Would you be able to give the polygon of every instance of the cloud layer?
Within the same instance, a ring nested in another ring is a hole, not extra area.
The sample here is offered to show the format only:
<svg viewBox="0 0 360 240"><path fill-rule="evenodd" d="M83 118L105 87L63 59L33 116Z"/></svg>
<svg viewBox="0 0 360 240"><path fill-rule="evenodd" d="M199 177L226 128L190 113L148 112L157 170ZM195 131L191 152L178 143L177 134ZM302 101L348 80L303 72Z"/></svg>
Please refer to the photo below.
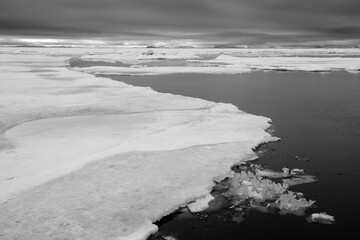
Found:
<svg viewBox="0 0 360 240"><path fill-rule="evenodd" d="M260 44L268 42L291 42L360 39L360 1L354 0L256 0L100 0L0 0L0 34L8 36L22 36L108 39L119 40L152 39L163 40L192 39L201 41L224 42L232 42L238 44Z"/></svg>

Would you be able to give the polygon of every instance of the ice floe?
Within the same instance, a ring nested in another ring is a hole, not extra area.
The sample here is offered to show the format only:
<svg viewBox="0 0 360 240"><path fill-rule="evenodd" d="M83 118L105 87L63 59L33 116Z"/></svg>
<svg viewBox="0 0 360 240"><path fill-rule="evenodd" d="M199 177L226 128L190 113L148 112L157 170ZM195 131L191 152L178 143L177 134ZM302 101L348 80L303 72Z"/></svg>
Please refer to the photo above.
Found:
<svg viewBox="0 0 360 240"><path fill-rule="evenodd" d="M278 140L265 131L270 125L270 119L245 113L230 104L216 103L199 99L155 92L149 88L136 87L68 69L68 60L87 50L51 49L15 49L11 51L0 49L0 120L0 221L1 237L7 239L76 238L91 239L144 239L158 228L152 223L191 201L210 192L215 182L231 175L231 166L238 162L256 158L253 148L262 143Z"/></svg>

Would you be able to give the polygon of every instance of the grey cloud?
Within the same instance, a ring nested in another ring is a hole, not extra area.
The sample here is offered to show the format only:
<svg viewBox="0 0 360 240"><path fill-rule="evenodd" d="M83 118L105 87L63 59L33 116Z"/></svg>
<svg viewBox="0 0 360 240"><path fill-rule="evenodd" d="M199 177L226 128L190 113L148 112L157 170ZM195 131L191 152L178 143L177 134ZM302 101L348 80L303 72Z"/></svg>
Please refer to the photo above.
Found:
<svg viewBox="0 0 360 240"><path fill-rule="evenodd" d="M248 44L273 41L315 40L320 40L325 38L340 39L350 39L359 38L360 15L357 13L360 8L360 1L356 0L270 0L150 0L17 0L0 0L0 35L12 35L58 37L58 36L78 38L84 37L93 38L129 39L144 38L174 39L191 38L206 41L214 40L242 41Z"/></svg>

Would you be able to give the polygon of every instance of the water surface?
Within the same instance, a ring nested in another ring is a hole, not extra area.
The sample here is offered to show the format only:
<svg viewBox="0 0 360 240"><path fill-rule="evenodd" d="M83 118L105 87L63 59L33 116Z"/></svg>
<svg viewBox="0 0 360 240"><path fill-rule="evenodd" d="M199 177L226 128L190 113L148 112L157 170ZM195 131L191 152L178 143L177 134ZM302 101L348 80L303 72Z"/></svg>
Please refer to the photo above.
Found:
<svg viewBox="0 0 360 240"><path fill-rule="evenodd" d="M309 174L317 175L320 181L316 183L294 186L291 190L303 192L308 198L316 200L317 212L325 212L336 217L336 225L319 225L307 223L304 217L298 217L290 215L282 216L257 212L251 212L243 223L235 223L219 218L218 214L210 216L201 221L183 214L178 214L161 222L160 231L175 236L179 239L231 239L246 238L259 239L264 237L289 238L320 238L331 237L337 239L352 239L356 236L360 236L357 224L360 218L360 190L359 186L360 160L360 75L343 72L338 72L326 74L299 72L254 72L237 75L183 74L177 74L161 76L111 76L112 79L138 86L149 86L157 91L196 97L212 101L232 103L241 109L250 113L270 117L273 121L275 135L282 138L280 142L269 144L263 147L267 152L260 157L259 162L267 165L270 169L279 170L285 166L291 168L302 168Z"/></svg>

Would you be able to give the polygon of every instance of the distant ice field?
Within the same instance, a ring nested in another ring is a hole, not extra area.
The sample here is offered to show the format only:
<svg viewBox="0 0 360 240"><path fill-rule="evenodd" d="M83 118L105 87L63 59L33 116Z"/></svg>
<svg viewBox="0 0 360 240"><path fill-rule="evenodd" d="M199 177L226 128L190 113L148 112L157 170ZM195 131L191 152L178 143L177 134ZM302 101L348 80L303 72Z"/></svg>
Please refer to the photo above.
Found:
<svg viewBox="0 0 360 240"><path fill-rule="evenodd" d="M78 70L90 73L107 75L111 74L126 75L158 75L180 73L202 73L225 74L236 74L260 70L265 71L269 70L284 71L330 72L335 71L346 71L354 73L358 73L360 69L359 50L355 49L348 50L342 49L305 49L301 50L295 49L259 50L253 49L243 50L231 50L225 49L221 50L211 49L206 50L202 49L196 50L176 50L150 49L152 50L132 51L123 53L99 54L84 55L78 58L72 59L73 66Z"/></svg>

